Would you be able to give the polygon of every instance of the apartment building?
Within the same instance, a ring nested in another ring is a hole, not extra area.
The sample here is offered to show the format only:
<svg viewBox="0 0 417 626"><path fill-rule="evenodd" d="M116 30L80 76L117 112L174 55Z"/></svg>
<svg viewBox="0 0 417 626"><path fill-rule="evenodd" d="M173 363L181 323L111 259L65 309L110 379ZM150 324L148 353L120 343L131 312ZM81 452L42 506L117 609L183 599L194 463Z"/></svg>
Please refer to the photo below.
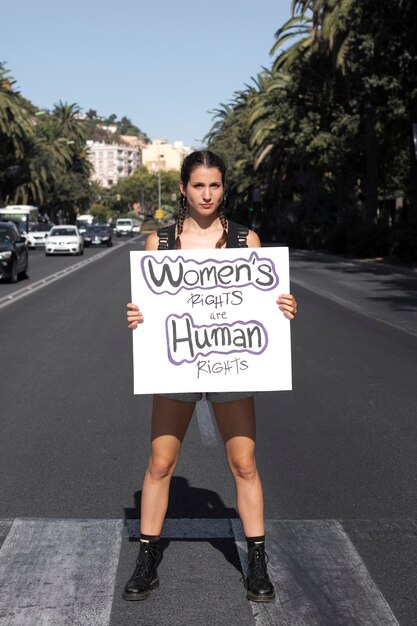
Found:
<svg viewBox="0 0 417 626"><path fill-rule="evenodd" d="M131 146L120 144L108 144L89 140L87 143L89 157L94 169L91 179L97 181L105 188L109 188L116 184L119 180L132 174L141 165L141 152L139 146Z"/></svg>
<svg viewBox="0 0 417 626"><path fill-rule="evenodd" d="M173 143L169 143L165 140L155 139L153 141L142 148L142 164L151 172L174 170L179 172L184 157L191 152L191 148L184 145L182 141L177 141Z"/></svg>

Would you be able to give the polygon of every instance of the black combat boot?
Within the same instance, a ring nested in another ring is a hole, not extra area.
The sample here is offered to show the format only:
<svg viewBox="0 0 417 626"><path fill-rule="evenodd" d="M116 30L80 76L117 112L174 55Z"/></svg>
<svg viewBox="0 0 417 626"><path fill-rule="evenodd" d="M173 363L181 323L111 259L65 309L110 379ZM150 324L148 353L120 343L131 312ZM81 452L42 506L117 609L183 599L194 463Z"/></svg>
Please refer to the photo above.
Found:
<svg viewBox="0 0 417 626"><path fill-rule="evenodd" d="M126 584L122 595L125 600L145 600L150 594L151 590L155 589L160 586L157 572L157 568L162 558L161 553L158 548L158 542L141 542L139 554L136 563L135 569L131 577Z"/></svg>
<svg viewBox="0 0 417 626"><path fill-rule="evenodd" d="M268 556L266 555L263 543L255 543L250 546L248 552L248 575L246 579L245 584L247 591L247 598L252 601L259 602L272 602L275 598L274 587L268 575L267 570Z"/></svg>

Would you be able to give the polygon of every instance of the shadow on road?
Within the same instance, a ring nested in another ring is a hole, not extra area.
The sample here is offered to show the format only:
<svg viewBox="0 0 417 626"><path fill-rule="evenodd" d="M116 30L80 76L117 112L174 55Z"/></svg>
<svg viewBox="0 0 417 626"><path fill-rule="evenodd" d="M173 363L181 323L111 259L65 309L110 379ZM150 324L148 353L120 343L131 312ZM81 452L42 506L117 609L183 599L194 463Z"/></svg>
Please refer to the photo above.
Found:
<svg viewBox="0 0 417 626"><path fill-rule="evenodd" d="M222 519L239 518L235 508L226 507L219 495L214 491L190 486L186 478L179 476L174 476L171 481L169 504L166 519ZM223 537L215 538L195 537L191 538L181 537L177 538L161 539L160 544L162 555L171 542L183 541L190 542L207 542L222 553L226 560L241 573L241 567L234 537L229 538ZM138 520L141 516L141 490L134 493L134 507L124 509L126 524L129 535L129 541L139 541L139 528L132 532L132 525L127 523L132 520Z"/></svg>
<svg viewBox="0 0 417 626"><path fill-rule="evenodd" d="M414 273L412 268L388 265L383 262L351 259L334 257L324 254L298 254L294 252L291 256L298 261L311 262L327 270L355 276L380 278L380 282L369 283L369 289L368 300L375 302L379 301L387 304L395 311L403 311L412 312L417 310L417 273ZM309 270L314 271L310 266ZM307 264L304 269L308 268Z"/></svg>

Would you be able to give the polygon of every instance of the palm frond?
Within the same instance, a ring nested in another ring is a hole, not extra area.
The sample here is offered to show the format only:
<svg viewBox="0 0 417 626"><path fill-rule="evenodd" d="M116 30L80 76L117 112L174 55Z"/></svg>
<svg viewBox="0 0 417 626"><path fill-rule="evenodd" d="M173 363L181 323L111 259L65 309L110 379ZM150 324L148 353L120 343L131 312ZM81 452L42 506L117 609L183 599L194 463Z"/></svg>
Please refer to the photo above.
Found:
<svg viewBox="0 0 417 626"><path fill-rule="evenodd" d="M298 41L290 48L281 53L276 59L274 63L273 67L275 71L282 71L286 72L298 59L302 57L310 51L313 43L313 38L312 33L306 37Z"/></svg>
<svg viewBox="0 0 417 626"><path fill-rule="evenodd" d="M312 19L308 17L291 17L275 34L275 38L276 40L269 53L273 55L281 48L283 44L293 37L298 37L310 33L312 28Z"/></svg>

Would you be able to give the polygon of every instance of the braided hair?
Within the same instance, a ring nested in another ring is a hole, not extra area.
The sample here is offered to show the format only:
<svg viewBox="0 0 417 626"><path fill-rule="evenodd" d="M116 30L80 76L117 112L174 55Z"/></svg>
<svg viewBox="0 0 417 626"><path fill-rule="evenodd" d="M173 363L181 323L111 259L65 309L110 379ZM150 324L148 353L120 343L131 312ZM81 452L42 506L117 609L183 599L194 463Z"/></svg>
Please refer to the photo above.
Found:
<svg viewBox="0 0 417 626"><path fill-rule="evenodd" d="M177 220L176 228L177 234L175 241L174 249L181 249L181 244L180 235L182 234L184 221L187 215L187 200L185 195L181 195L180 204L180 208Z"/></svg>
<svg viewBox="0 0 417 626"><path fill-rule="evenodd" d="M203 150L199 151L194 151L185 158L182 164L181 171L181 178L184 188L187 187L192 171L197 167L202 166L209 168L217 168L221 174L223 187L225 183L226 166L223 160L216 154L208 150ZM184 220L187 216L187 200L185 195L181 195L180 204L180 208L177 221L177 234L174 249L181 249L181 242L180 237L183 231ZM222 202L218 209L218 214L223 230L222 236L217 242L215 248L221 248L227 243L227 220L224 213L225 196Z"/></svg>
<svg viewBox="0 0 417 626"><path fill-rule="evenodd" d="M223 228L223 232L221 237L217 242L215 248L222 248L227 242L228 233L227 230L227 221L226 217L224 213L223 207L225 203L225 198L224 196L222 203L219 208L218 210L219 218Z"/></svg>

